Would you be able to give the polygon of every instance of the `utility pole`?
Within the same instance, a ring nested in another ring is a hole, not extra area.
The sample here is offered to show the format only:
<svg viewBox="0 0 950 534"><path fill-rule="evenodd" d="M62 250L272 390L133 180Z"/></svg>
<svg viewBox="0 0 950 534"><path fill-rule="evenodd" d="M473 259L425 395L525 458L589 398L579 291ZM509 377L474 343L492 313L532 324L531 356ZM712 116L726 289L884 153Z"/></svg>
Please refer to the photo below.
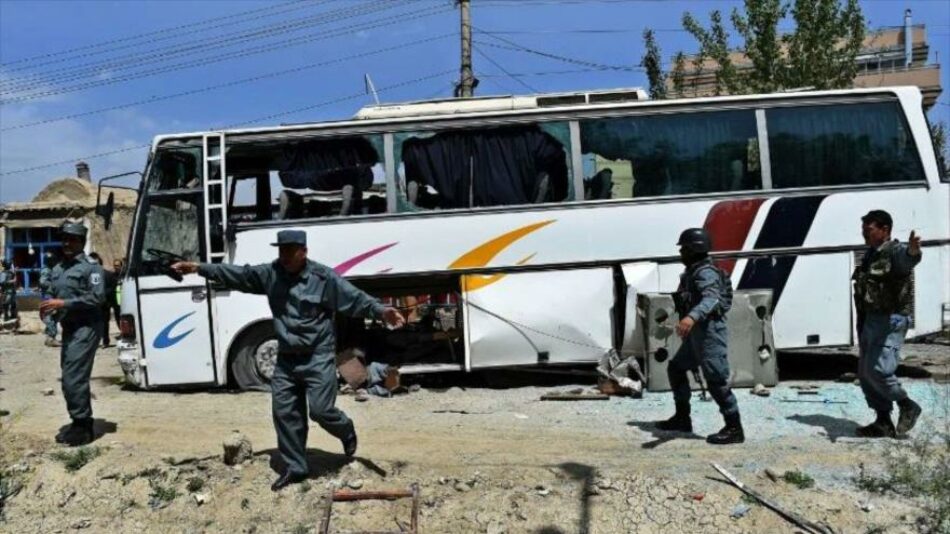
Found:
<svg viewBox="0 0 950 534"><path fill-rule="evenodd" d="M472 53L471 27L470 0L456 0L460 8L461 20L461 58L460 81L456 89L456 97L467 98L472 97L475 83L472 67L471 51Z"/></svg>

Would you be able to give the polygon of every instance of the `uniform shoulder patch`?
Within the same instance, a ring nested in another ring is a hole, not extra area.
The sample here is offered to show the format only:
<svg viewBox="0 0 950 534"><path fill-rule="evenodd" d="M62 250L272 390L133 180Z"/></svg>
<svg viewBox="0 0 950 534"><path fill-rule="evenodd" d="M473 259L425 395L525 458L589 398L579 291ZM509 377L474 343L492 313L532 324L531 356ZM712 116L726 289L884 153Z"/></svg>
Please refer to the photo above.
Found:
<svg viewBox="0 0 950 534"><path fill-rule="evenodd" d="M97 272L95 272L91 274L90 281L92 285L99 285L101 282L101 274Z"/></svg>

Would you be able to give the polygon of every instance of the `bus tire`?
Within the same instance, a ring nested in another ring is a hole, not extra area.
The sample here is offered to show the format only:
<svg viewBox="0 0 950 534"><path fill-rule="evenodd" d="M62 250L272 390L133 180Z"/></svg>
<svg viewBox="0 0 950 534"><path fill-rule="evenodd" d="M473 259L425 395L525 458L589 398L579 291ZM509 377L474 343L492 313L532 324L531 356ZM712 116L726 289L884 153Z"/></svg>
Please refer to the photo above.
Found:
<svg viewBox="0 0 950 534"><path fill-rule="evenodd" d="M229 366L230 383L240 391L270 391L270 380L277 355L277 344L276 335L271 322L266 322L254 326L247 330L236 343Z"/></svg>

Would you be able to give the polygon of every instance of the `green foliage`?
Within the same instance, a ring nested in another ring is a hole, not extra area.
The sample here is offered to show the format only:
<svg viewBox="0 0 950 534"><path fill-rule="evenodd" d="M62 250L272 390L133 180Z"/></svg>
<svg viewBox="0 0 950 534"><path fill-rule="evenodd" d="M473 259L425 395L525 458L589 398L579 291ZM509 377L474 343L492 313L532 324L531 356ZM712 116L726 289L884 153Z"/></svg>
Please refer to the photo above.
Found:
<svg viewBox="0 0 950 534"><path fill-rule="evenodd" d="M788 483L796 486L800 489L807 489L813 487L815 483L814 479L807 474L797 470L793 471L786 471L783 475L783 480Z"/></svg>
<svg viewBox="0 0 950 534"><path fill-rule="evenodd" d="M735 31L744 40L739 50L729 50L729 34L718 10L711 11L709 28L704 27L689 11L683 15L682 25L698 42L699 50L693 60L693 76L701 77L709 59L714 69L715 94L765 93L786 89L808 87L818 89L850 88L857 71L856 58L866 34L864 17L857 0L745 0L743 12L734 8L730 18ZM674 68L672 78L675 92L679 95L684 93L685 58L677 57L680 66ZM779 34L779 24L790 15L795 23L795 29L784 35ZM744 54L750 65L735 65L736 51Z"/></svg>
<svg viewBox="0 0 950 534"><path fill-rule="evenodd" d="M676 97L681 99L685 94L685 54L682 52L678 52L674 57L674 67L670 75L673 90Z"/></svg>
<svg viewBox="0 0 950 534"><path fill-rule="evenodd" d="M857 0L848 0L843 8L838 0L795 0L790 12L796 23L796 30L783 39L788 48L784 83L785 87L813 87L817 89L849 88L857 72L855 57L860 50L865 36L865 21Z"/></svg>
<svg viewBox="0 0 950 534"><path fill-rule="evenodd" d="M51 457L55 460L62 462L65 468L69 472L76 472L97 457L101 455L101 448L93 446L85 446L75 449L63 450L52 453Z"/></svg>
<svg viewBox="0 0 950 534"><path fill-rule="evenodd" d="M743 73L741 82L748 91L756 93L766 93L776 91L782 84L783 65L782 50L778 28L779 21L787 15L787 7L779 0L745 0L745 16L737 9L733 10L731 20L738 34L742 36L745 43L744 52L754 68Z"/></svg>
<svg viewBox="0 0 950 534"><path fill-rule="evenodd" d="M172 486L165 486L155 480L150 480L150 486L151 488L149 504L152 508L160 508L165 506L172 501L178 496L178 491Z"/></svg>
<svg viewBox="0 0 950 534"><path fill-rule="evenodd" d="M307 480L303 481L299 484L298 489L299 493L305 493L309 492L311 488L311 484Z"/></svg>
<svg viewBox="0 0 950 534"><path fill-rule="evenodd" d="M310 530L307 526L302 524L298 524L293 528L291 532L294 534L307 534L311 531Z"/></svg>
<svg viewBox="0 0 950 534"><path fill-rule="evenodd" d="M950 175L950 146L948 146L948 128L947 123L943 121L929 125L937 161L943 170L945 174Z"/></svg>
<svg viewBox="0 0 950 534"><path fill-rule="evenodd" d="M187 482L186 487L187 491L192 493L200 491L204 486L205 482L203 478L199 477L191 477Z"/></svg>
<svg viewBox="0 0 950 534"><path fill-rule="evenodd" d="M946 422L944 429L920 433L908 440L894 441L884 450L882 471L878 473L870 473L862 463L854 483L860 488L873 493L889 493L920 500L926 513L922 520L925 532L950 532L950 422Z"/></svg>
<svg viewBox="0 0 950 534"><path fill-rule="evenodd" d="M644 30L643 36L645 52L641 60L640 66L644 68L649 82L649 94L652 99L662 99L666 98L666 76L662 69L662 56L653 31L649 28Z"/></svg>

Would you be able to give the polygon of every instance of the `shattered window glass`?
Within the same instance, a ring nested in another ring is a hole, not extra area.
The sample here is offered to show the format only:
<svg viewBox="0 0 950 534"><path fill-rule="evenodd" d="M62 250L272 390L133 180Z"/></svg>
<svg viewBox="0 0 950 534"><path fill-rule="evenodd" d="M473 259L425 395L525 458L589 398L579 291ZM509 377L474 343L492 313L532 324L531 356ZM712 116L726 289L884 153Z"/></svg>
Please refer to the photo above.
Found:
<svg viewBox="0 0 950 534"><path fill-rule="evenodd" d="M169 148L160 148L156 156L155 161L151 168L148 179L148 191L163 191L181 189L197 189L202 187L203 162L202 155L202 149L199 145Z"/></svg>
<svg viewBox="0 0 950 534"><path fill-rule="evenodd" d="M179 195L152 195L146 200L147 204L144 214L145 227L140 248L140 275L161 274L159 262L165 252L189 261L201 261L201 248L200 217L201 193L190 193Z"/></svg>

